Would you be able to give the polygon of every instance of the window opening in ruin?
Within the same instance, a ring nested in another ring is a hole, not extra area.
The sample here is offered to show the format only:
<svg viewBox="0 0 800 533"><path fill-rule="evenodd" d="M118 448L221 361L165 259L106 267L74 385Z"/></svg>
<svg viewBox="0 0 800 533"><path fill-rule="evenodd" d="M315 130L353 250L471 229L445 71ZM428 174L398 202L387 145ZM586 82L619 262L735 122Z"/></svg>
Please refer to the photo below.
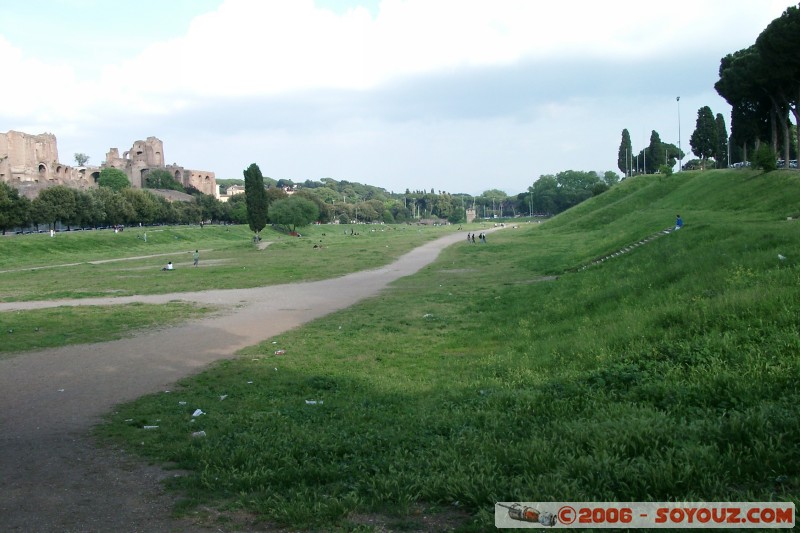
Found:
<svg viewBox="0 0 800 533"><path fill-rule="evenodd" d="M38 170L40 174L44 174L46 172L46 168L45 165L41 164L40 164L38 168Z"/></svg>

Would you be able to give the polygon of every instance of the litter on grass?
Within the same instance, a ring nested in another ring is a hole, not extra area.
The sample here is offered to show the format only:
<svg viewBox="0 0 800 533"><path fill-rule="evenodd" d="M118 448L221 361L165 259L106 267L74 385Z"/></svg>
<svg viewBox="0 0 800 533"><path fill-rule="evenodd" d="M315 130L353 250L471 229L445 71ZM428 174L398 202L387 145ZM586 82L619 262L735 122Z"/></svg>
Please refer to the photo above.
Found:
<svg viewBox="0 0 800 533"><path fill-rule="evenodd" d="M197 417L201 415L206 414L200 409L196 409L192 415L192 417Z"/></svg>
<svg viewBox="0 0 800 533"><path fill-rule="evenodd" d="M320 401L314 400L305 400L305 403L308 405L316 405L320 404L320 405L324 403L321 399Z"/></svg>
<svg viewBox="0 0 800 533"><path fill-rule="evenodd" d="M204 437L206 436L206 432L204 431L196 431L198 432L193 432L192 435L193 438Z"/></svg>
<svg viewBox="0 0 800 533"><path fill-rule="evenodd" d="M156 425L146 425L142 427L146 430L156 429L160 426Z"/></svg>

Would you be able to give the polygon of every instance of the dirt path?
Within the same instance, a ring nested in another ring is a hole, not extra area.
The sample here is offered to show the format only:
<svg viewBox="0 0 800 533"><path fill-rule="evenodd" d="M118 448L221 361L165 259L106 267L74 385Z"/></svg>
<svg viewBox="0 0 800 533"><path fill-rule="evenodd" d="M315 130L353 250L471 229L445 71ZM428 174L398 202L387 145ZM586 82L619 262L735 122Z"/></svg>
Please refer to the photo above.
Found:
<svg viewBox="0 0 800 533"><path fill-rule="evenodd" d="M228 313L171 328L140 334L134 338L99 344L72 346L19 355L0 362L0 530L26 532L140 532L224 531L218 528L206 529L185 520L170 519L172 496L163 493L160 481L171 474L131 459L122 451L95 447L87 431L117 404L146 394L169 389L176 380L196 372L215 360L230 358L235 351L382 292L391 281L412 274L435 259L441 249L464 238L461 231L418 248L384 268L348 275L337 279L243 290L213 291L149 296L0 304L0 311L70 305L90 305L138 302L161 303L177 299L228 306Z"/></svg>

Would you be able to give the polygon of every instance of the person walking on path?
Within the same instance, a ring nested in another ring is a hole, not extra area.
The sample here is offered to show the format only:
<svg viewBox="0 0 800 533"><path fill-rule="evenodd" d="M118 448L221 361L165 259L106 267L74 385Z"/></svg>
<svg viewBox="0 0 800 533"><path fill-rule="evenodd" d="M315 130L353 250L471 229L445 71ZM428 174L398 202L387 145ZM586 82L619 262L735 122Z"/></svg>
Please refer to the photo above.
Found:
<svg viewBox="0 0 800 533"><path fill-rule="evenodd" d="M195 250L194 254L193 255L193 266L196 267L198 266L199 260L199 250Z"/></svg>
<svg viewBox="0 0 800 533"><path fill-rule="evenodd" d="M678 213L678 215L676 215L676 219L675 228L673 229L677 230L681 229L683 225L683 222L681 217Z"/></svg>

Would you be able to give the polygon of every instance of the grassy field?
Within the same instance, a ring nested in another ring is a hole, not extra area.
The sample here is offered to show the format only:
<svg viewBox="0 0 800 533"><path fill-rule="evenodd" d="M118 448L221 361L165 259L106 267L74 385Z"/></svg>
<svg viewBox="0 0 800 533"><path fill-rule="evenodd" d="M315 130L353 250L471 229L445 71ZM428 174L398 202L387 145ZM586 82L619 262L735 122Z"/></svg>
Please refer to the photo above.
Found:
<svg viewBox="0 0 800 533"><path fill-rule="evenodd" d="M267 228L262 233L262 244L271 243L263 250L257 249L247 226L207 226L202 229L198 226L129 228L117 234L110 230L59 233L55 238L42 234L0 238L0 301L41 300L181 292L209 289L244 288L307 280L324 279L383 265L424 242L453 231L453 227L438 227L397 225L311 226L298 238ZM177 271L167 274L159 271L169 260L175 264ZM192 268L192 252L200 250L200 268Z"/></svg>
<svg viewBox="0 0 800 533"><path fill-rule="evenodd" d="M800 205L800 177L789 172L714 171L632 179L552 220L491 234L487 245L453 245L432 265L396 283L394 291L265 342L184 382L171 394L152 395L121 407L97 431L148 458L191 472L171 483L185 498L180 510L195 514L200 505L216 507L233 520L243 516L297 530L384 531L416 530L431 522L463 531L494 531L493 505L497 501L800 501L800 230L794 217ZM686 227L610 260L582 269L596 259L669 226L679 212ZM141 429L159 419L158 432ZM283 356L272 355L277 346L287 351ZM196 407L207 413L193 420Z"/></svg>
<svg viewBox="0 0 800 533"><path fill-rule="evenodd" d="M50 300L68 298L109 297L194 291L209 289L243 288L333 277L386 264L414 247L452 231L453 227L355 225L355 226L310 226L299 239L268 228L262 234L262 244L271 243L263 250L252 243L252 233L245 226L198 226L131 228L116 234L111 230L59 233L55 238L42 234L0 237L0 301ZM167 306L132 305L92 306L0 313L0 355L65 345L117 339L141 329L170 325L211 312L212 308L172 303ZM199 267L192 268L192 252L199 248L201 257ZM170 259L176 265L175 272L165 273L160 270Z"/></svg>

